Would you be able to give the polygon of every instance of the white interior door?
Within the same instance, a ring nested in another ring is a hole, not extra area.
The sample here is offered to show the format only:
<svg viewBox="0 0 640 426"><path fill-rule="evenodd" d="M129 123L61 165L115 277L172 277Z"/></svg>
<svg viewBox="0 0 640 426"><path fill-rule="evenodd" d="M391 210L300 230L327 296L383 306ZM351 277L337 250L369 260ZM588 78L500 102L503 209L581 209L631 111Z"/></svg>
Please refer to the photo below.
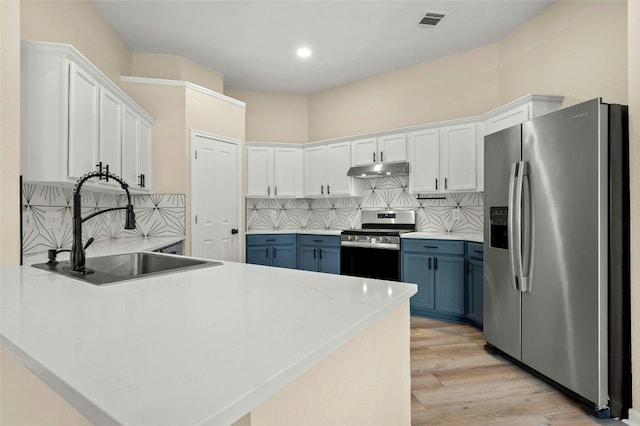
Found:
<svg viewBox="0 0 640 426"><path fill-rule="evenodd" d="M240 202L238 153L239 149L239 142L227 140L193 131L191 138L191 256L221 260L240 261L239 226L240 222L239 209Z"/></svg>

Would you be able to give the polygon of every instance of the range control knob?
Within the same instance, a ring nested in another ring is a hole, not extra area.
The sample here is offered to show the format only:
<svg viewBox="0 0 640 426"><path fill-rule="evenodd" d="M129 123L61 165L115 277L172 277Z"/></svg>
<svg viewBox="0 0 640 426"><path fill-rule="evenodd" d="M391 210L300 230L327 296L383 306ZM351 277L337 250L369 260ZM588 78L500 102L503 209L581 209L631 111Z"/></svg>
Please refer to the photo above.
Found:
<svg viewBox="0 0 640 426"><path fill-rule="evenodd" d="M373 245L374 244L377 242L377 239L374 237L372 237L370 241Z"/></svg>

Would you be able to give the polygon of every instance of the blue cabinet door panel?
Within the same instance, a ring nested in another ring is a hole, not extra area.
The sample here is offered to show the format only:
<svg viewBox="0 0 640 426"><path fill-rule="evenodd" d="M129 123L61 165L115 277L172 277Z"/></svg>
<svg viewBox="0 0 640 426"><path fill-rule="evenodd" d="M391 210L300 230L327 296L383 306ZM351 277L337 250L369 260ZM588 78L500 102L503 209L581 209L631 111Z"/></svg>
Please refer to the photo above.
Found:
<svg viewBox="0 0 640 426"><path fill-rule="evenodd" d="M298 252L298 260L297 269L305 270L310 271L316 271L317 267L317 249L313 247L305 246L300 246Z"/></svg>
<svg viewBox="0 0 640 426"><path fill-rule="evenodd" d="M272 260L273 266L287 268L295 268L295 250L293 246L285 245L276 245L272 247Z"/></svg>
<svg viewBox="0 0 640 426"><path fill-rule="evenodd" d="M468 281L468 306L469 304L468 316L474 321L479 324L483 324L483 262L473 259L468 261L469 263L469 270L467 275Z"/></svg>
<svg viewBox="0 0 640 426"><path fill-rule="evenodd" d="M460 257L438 256L435 260L435 272L436 276L435 295L435 309L442 312L463 315L465 314L465 288L464 259Z"/></svg>
<svg viewBox="0 0 640 426"><path fill-rule="evenodd" d="M425 309L435 309L434 296L434 280L433 257L422 254L409 253L405 253L402 258L402 281L406 282L418 284L418 291L410 300L410 305L412 308Z"/></svg>
<svg viewBox="0 0 640 426"><path fill-rule="evenodd" d="M267 246L247 246L246 253L246 261L247 263L270 266L269 247Z"/></svg>
<svg viewBox="0 0 640 426"><path fill-rule="evenodd" d="M338 274L340 273L340 248L319 247L318 266L318 271L327 273Z"/></svg>

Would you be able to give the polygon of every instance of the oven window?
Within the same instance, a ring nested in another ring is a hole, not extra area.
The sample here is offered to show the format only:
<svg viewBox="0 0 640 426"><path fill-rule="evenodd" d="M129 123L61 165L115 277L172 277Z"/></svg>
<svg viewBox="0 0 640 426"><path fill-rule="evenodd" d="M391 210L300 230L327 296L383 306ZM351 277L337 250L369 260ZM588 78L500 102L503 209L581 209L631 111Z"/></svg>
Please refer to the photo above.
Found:
<svg viewBox="0 0 640 426"><path fill-rule="evenodd" d="M341 274L347 275L390 280L396 281L400 281L400 250L394 250L354 247L341 247Z"/></svg>

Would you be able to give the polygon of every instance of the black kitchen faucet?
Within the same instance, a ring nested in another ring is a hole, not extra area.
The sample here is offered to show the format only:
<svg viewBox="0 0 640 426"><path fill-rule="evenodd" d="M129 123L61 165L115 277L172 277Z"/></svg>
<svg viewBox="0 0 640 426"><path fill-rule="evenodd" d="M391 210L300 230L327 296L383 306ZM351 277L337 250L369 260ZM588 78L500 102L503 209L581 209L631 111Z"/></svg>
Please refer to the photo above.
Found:
<svg viewBox="0 0 640 426"><path fill-rule="evenodd" d="M73 238L70 253L70 266L72 270L84 274L89 274L94 271L85 267L85 249L90 244L91 240L84 247L82 243L82 223L100 214L116 210L126 210L125 229L131 230L136 229L135 216L127 183L116 175L108 172L98 171L86 174L76 182L73 193L73 202L74 204L72 228L73 232ZM81 186L88 180L95 177L106 180L113 179L120 183L121 187L125 190L127 197L127 205L124 207L117 207L101 210L93 213L84 218L81 217Z"/></svg>

